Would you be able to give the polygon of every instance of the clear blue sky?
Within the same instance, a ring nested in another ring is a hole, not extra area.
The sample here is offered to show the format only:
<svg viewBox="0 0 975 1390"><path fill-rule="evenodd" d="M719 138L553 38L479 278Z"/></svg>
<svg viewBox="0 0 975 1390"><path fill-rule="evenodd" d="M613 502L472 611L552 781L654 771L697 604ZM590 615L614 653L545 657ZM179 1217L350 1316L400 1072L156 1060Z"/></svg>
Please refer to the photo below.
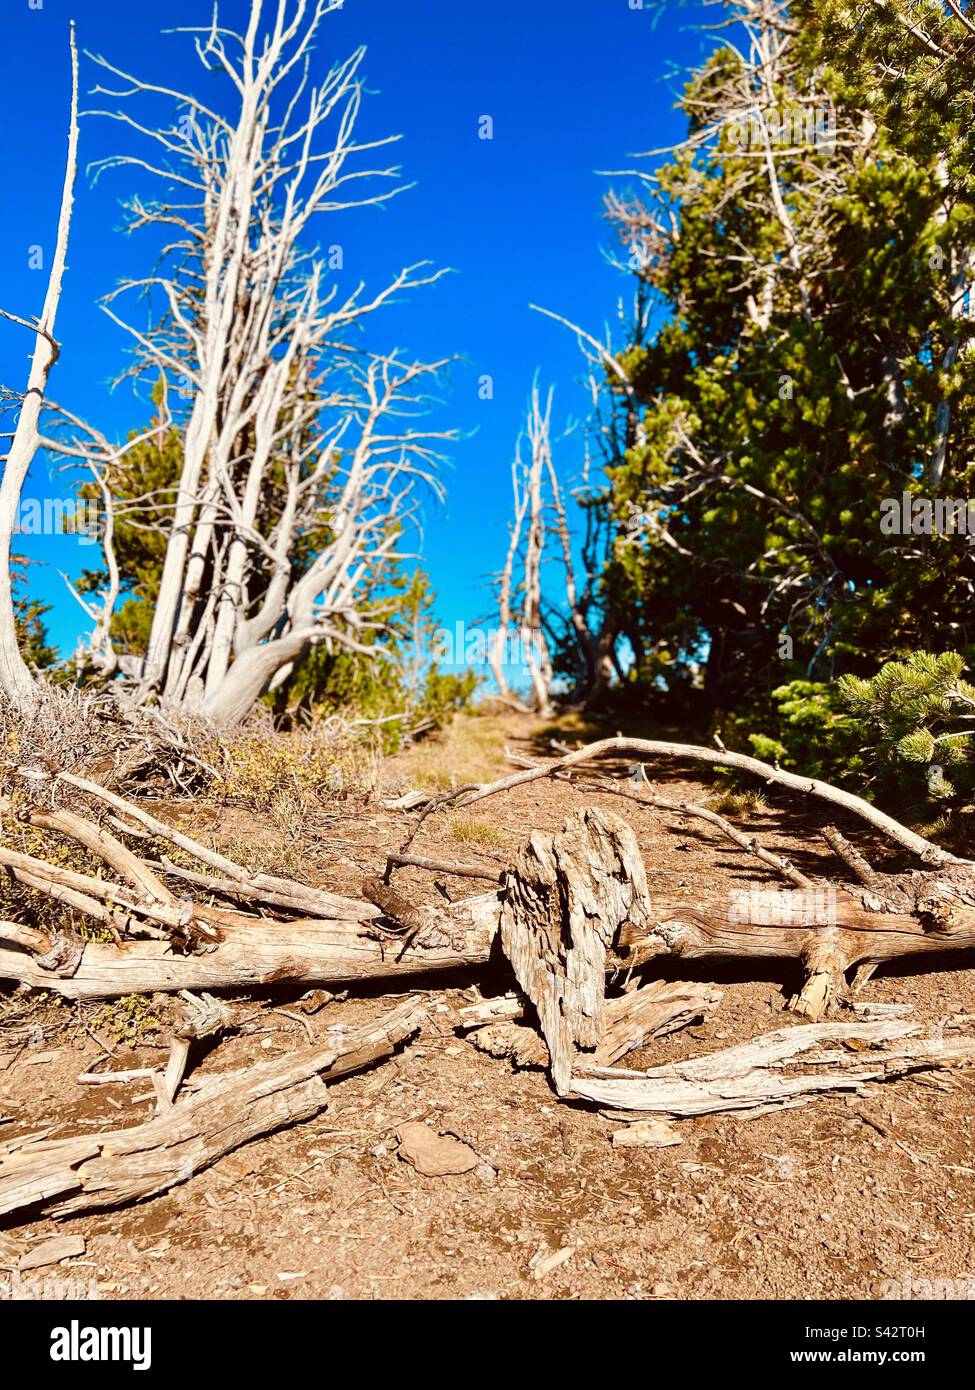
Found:
<svg viewBox="0 0 975 1390"><path fill-rule="evenodd" d="M322 244L343 244L346 277L377 286L406 263L426 258L457 272L373 320L370 340L426 357L460 354L440 416L466 436L451 450L446 507L427 506L423 558L439 593L438 616L444 624L473 623L489 609L487 578L503 555L510 501L509 464L534 371L556 386L556 418L585 413L580 357L573 334L528 309L530 301L560 312L598 335L630 285L604 261L613 236L602 218L601 198L609 182L595 171L627 167L629 153L671 143L683 134L672 68L696 63L713 41L691 27L701 18L697 6L669 4L656 18L622 0L498 0L486 5L441 0L348 0L342 12L326 20L315 60L322 70L360 43L367 45L365 73L372 94L363 105L363 132L404 135L393 154L415 186L382 211L339 213L316 229ZM202 72L186 36L160 34L161 28L208 22L210 0L169 0L159 6L127 0L48 0L37 10L26 0L3 0L0 153L5 176L4 216L0 222L0 305L24 317L40 312L47 273L27 268L30 246L53 247L63 165L69 88L68 19L76 18L80 46L148 79L189 91L218 80ZM146 185L132 170L105 173L95 187L81 174L57 335L64 347L49 384L50 395L116 438L148 418L127 384L111 395L108 385L124 364L127 339L96 306L121 275L150 273L151 243L120 234L120 200ZM57 572L75 574L99 555L68 537L23 539L16 548L40 562L30 569L31 592L55 607L48 620L51 636L67 654L86 621ZM23 389L31 344L28 331L0 320L0 383ZM119 126L90 118L81 127L82 166L119 148ZM39 455L24 495L38 497L66 491ZM105 101L86 98L98 71L82 56L82 106ZM249 9L244 0L221 4L221 20L236 22ZM494 400L478 399L478 378L486 372L494 378ZM493 117L494 140L478 139L478 117ZM571 440L560 459L566 474L574 471Z"/></svg>

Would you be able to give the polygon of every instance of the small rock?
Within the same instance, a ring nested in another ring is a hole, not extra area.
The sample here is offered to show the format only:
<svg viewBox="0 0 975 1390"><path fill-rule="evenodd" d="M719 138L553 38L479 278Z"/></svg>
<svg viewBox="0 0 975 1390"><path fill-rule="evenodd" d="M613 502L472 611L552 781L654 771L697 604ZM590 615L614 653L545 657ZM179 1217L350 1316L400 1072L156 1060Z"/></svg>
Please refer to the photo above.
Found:
<svg viewBox="0 0 975 1390"><path fill-rule="evenodd" d="M425 1176L442 1176L467 1172L480 1166L482 1160L468 1145L452 1137L439 1134L425 1124L418 1122L411 1122L399 1127L398 1136L400 1141L399 1156L413 1166L418 1173Z"/></svg>

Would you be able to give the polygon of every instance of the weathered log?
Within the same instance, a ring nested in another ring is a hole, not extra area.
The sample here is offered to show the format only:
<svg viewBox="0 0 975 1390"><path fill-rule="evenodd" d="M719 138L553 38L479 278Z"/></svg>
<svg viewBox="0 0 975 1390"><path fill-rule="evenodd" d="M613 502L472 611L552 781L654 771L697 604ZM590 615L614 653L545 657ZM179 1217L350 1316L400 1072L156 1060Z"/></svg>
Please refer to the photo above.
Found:
<svg viewBox="0 0 975 1390"><path fill-rule="evenodd" d="M549 845L548 883L535 890L509 872L499 891L454 903L415 907L381 880L369 880L369 901L340 897L269 875L254 875L93 784L74 779L78 789L101 797L203 858L221 877L180 869L179 876L205 888L302 912L299 920L277 920L173 898L158 874L176 870L164 861L146 866L114 838L70 813L30 812L35 821L80 840L129 880L124 884L80 873L0 845L0 860L16 879L97 919L117 937L116 945L43 932L22 923L0 922L0 976L85 999L137 992L247 988L276 982L352 984L356 981L481 964L487 960L503 907L511 914L578 897L578 913L616 925L595 928L607 967L642 965L657 956L787 958L802 962L808 980L794 1000L797 1009L816 1019L846 991L846 977L855 969L861 986L877 966L892 959L975 947L975 873L966 861L943 862L934 870L894 876L867 874L870 882L774 894L771 914L747 892L737 907L735 890L698 897L694 903L648 894L644 867L632 844L625 862L582 889L570 888L560 849Z"/></svg>
<svg viewBox="0 0 975 1390"><path fill-rule="evenodd" d="M882 1045L918 1033L918 1025L889 1018L875 1023L839 1024L810 1024L783 1028L745 1044L686 1061L639 1072L590 1066L580 1060L576 1065L592 1074L573 1076L569 1094L620 1111L681 1117L728 1111L748 1114L801 1104L824 1092L843 1090L861 1092L866 1084L920 1071L975 1065L975 1037L950 1040L935 1036L886 1047ZM864 1051L823 1051L824 1043L867 1043Z"/></svg>
<svg viewBox="0 0 975 1390"><path fill-rule="evenodd" d="M170 941L83 942L74 972L67 978L41 966L36 951L50 950L55 941L45 933L30 931L29 937L21 925L0 921L0 977L55 991L70 999L100 999L135 993L248 989L282 982L349 985L368 980L483 964L488 958L500 915L499 895L492 893L439 908L436 925L417 935L403 949L403 941L383 936L374 922L304 919L281 922L206 909L208 921L219 922L220 940L199 950L182 949ZM7 949L8 941L21 949Z"/></svg>
<svg viewBox="0 0 975 1390"><path fill-rule="evenodd" d="M654 897L650 931L625 925L616 940L617 949L637 965L661 955L685 958L786 958L800 961L808 978L791 1005L815 1021L831 1003L846 996L846 977L856 966L866 972L895 959L975 948L975 878L965 865L946 865L934 871L883 876L883 887L822 885L813 894L754 888L699 896L695 904Z"/></svg>
<svg viewBox="0 0 975 1390"><path fill-rule="evenodd" d="M0 1215L32 1208L56 1217L111 1207L152 1196L184 1181L235 1148L259 1136L318 1114L327 1105L329 1082L391 1055L399 1043L418 1029L424 1012L413 1000L389 1012L383 1020L323 1046L308 1047L287 1056L210 1078L170 1109L150 1121L126 1129L62 1139L14 1138L0 1145Z"/></svg>

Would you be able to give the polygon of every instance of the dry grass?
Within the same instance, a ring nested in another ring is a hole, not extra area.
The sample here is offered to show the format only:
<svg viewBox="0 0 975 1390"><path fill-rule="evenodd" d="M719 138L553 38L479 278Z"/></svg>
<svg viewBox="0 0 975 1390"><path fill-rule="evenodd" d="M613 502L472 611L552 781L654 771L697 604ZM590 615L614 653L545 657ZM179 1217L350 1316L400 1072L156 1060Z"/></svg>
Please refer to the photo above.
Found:
<svg viewBox="0 0 975 1390"><path fill-rule="evenodd" d="M449 821L447 829L451 839L460 844L470 847L487 849L500 847L506 844L507 836L491 822L472 817L456 816Z"/></svg>
<svg viewBox="0 0 975 1390"><path fill-rule="evenodd" d="M408 786L446 791L467 783L493 780L513 769L504 759L504 745L519 730L519 716L515 714L485 714L457 715L449 726L391 760L390 764Z"/></svg>
<svg viewBox="0 0 975 1390"><path fill-rule="evenodd" d="M208 800L224 804L245 805L269 814L274 825L287 832L296 832L306 815L337 799L372 797L378 789L382 760L374 738L351 728L347 722L332 718L284 732L275 729L270 722L255 719L233 734L213 737L202 745L201 754L215 772L208 790Z"/></svg>

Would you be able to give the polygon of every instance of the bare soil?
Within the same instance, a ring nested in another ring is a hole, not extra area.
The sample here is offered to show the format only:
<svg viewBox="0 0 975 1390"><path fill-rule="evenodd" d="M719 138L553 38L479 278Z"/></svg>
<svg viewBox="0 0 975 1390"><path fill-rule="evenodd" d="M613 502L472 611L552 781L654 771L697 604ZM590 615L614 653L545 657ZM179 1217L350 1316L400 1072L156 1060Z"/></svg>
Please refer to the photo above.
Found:
<svg viewBox="0 0 975 1390"><path fill-rule="evenodd" d="M661 1150L613 1149L609 1136L619 1125L582 1106L557 1102L544 1073L484 1055L452 1030L446 1003L464 1003L473 984L488 994L509 984L500 968L424 987L430 1022L394 1061L332 1085L328 1113L240 1149L170 1193L131 1208L62 1221L45 1220L0 1228L0 1288L18 1252L56 1234L82 1234L86 1254L32 1276L94 1281L102 1298L383 1299L507 1298L550 1299L878 1298L922 1280L975 1279L974 1076L959 1072L903 1080L749 1120L713 1116L679 1123L681 1146ZM151 1031L134 1046L113 1042L96 1010L0 993L0 1133L50 1130L55 1135L139 1123L155 1111L150 1084L81 1087L76 1080L111 1049L111 1070L157 1065L162 1055ZM567 783L543 781L475 805L459 827L449 814L427 819L413 852L498 867L510 861L533 829L557 830L584 795ZM761 866L702 830L615 797L584 794L634 826L651 881L673 896L770 882ZM764 975L705 962L666 969L719 983L724 1002L710 1023L654 1041L625 1065L653 1065L741 1042L792 1020L782 1009L797 982L791 970L770 965ZM391 997L374 989L303 1014L298 993L237 1000L240 1029L196 1059L196 1075L211 1074L304 1045L330 1028L354 1027L391 1005ZM335 802L301 833L310 879L357 896L364 875L383 871L385 851L400 844L413 820L369 805ZM917 1020L944 1024L975 1011L975 970L969 957L877 976L864 991L868 1000L912 1003ZM747 826L809 873L842 878L805 805L778 795ZM397 1155L396 1129L414 1119L466 1140L486 1161L469 1174L422 1177ZM292 861L295 847L267 817L236 810L216 828L237 846L250 835ZM538 752L539 729L511 719L503 736L518 751ZM430 874L403 870L396 885L418 900L435 900ZM668 778L668 791L703 798L711 783L683 775ZM569 1247L573 1252L556 1269L535 1278L536 1258ZM842 826L884 868L884 851L852 826ZM416 773L413 756L390 763L391 783ZM472 883L452 879L455 897L471 891ZM24 1046L24 1026L42 1029Z"/></svg>

